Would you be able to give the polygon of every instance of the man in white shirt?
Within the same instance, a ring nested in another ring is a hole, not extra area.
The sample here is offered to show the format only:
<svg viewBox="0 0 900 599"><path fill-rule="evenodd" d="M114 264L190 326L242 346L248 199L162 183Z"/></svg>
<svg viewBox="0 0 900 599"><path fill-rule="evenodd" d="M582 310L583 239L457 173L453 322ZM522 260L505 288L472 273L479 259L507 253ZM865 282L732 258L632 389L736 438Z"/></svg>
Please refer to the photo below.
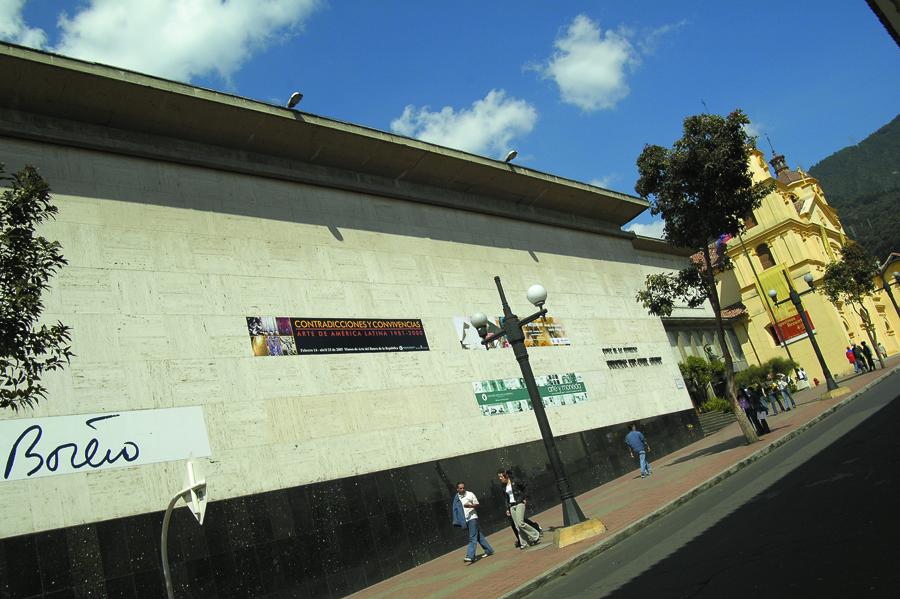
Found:
<svg viewBox="0 0 900 599"><path fill-rule="evenodd" d="M458 482L457 487L457 495L454 496L452 510L454 525L468 530L469 536L469 542L464 560L467 564L473 562L475 558L476 543L481 545L485 552L482 557L493 555L494 551L485 535L480 531L477 510L479 504L477 498L472 492L466 491L464 482Z"/></svg>

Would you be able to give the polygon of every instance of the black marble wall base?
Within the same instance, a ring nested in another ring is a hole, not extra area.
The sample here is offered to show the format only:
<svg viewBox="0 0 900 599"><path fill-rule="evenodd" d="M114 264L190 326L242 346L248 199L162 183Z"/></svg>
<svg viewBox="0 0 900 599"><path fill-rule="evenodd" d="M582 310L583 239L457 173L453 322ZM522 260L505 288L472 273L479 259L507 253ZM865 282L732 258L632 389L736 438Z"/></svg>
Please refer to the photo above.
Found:
<svg viewBox="0 0 900 599"><path fill-rule="evenodd" d="M526 478L530 488L529 514L538 513L558 503L555 484L541 440L519 445L353 477L209 503L202 528L185 508L176 509L171 522L168 548L177 598L339 598L444 554L467 543L465 532L450 525L450 504L456 482L462 480L480 499L479 515L495 546L515 543L504 514L504 504L495 471L502 466L512 469L519 479ZM159 552L163 511L0 540L0 599L62 598L157 599L165 595ZM624 424L556 438L574 492L580 493L638 468L623 441L627 428ZM689 410L642 421L640 426L653 447L653 460L703 437L694 412Z"/></svg>

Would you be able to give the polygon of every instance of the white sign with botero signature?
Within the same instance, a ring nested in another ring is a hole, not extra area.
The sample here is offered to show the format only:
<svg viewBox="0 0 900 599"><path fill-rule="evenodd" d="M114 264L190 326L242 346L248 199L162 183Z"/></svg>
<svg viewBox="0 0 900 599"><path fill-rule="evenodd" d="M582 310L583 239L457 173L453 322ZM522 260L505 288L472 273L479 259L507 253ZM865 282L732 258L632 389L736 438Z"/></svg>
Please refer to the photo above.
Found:
<svg viewBox="0 0 900 599"><path fill-rule="evenodd" d="M2 471L2 481L25 479L147 464L211 455L202 407L189 407L133 411L0 421L0 467Z"/></svg>

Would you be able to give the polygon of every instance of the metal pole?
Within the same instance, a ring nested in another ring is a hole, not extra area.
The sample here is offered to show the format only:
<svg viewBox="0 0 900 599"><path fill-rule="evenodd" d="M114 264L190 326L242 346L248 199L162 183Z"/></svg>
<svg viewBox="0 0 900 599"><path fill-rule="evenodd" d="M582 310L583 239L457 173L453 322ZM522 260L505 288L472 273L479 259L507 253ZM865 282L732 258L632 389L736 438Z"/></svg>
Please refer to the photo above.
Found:
<svg viewBox="0 0 900 599"><path fill-rule="evenodd" d="M811 327L802 303L800 296L794 288L787 276L784 272L788 285L790 298L803 324L806 333L811 343L818 361L825 377L827 388L829 391L837 389L839 386L833 377L821 352L814 333Z"/></svg>
<svg viewBox="0 0 900 599"><path fill-rule="evenodd" d="M496 276L495 281L500 295L504 313L503 327L519 365L534 411L560 496L562 505L564 527L588 520L577 503L568 481L543 404L529 361L525 344L525 337L518 318L511 310L508 304L501 284L500 277Z"/></svg>
<svg viewBox="0 0 900 599"><path fill-rule="evenodd" d="M168 530L172 512L179 499L184 498L186 502L190 502L191 498L191 491L195 492L206 488L205 480L184 489L183 489L171 499L167 507L162 525L161 540L161 547L160 547L163 570L168 599L174 599L174 594L167 551L168 537Z"/></svg>
<svg viewBox="0 0 900 599"><path fill-rule="evenodd" d="M176 503L183 495L185 491L181 491L171 499L166 510L162 526L161 541L161 552L163 571L168 599L174 599L174 592L171 577L168 557L167 554L168 530L172 511Z"/></svg>
<svg viewBox="0 0 900 599"><path fill-rule="evenodd" d="M900 308L898 308L898 305L890 288L892 286L888 282L886 277L886 273L882 273L882 277L883 287L891 301L896 312L900 317Z"/></svg>

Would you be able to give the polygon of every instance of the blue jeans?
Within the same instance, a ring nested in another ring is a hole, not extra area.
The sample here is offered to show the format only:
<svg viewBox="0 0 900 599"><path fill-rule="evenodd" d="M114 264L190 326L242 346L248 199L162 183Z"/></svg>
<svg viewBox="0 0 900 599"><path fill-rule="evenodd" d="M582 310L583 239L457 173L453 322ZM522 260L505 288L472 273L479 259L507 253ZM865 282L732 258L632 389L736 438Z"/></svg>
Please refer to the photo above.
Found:
<svg viewBox="0 0 900 599"><path fill-rule="evenodd" d="M646 451L640 451L639 454L641 475L644 476L651 474L650 466L646 459Z"/></svg>
<svg viewBox="0 0 900 599"><path fill-rule="evenodd" d="M474 559L476 548L476 543L481 545L487 555L495 553L486 536L481 533L479 526L478 518L473 518L467 521L467 527L469 535L469 542L466 555L467 559Z"/></svg>
<svg viewBox="0 0 900 599"><path fill-rule="evenodd" d="M781 390L781 393L784 400L784 404L787 410L792 408L790 407L796 408L796 404L789 390L786 388Z"/></svg>

